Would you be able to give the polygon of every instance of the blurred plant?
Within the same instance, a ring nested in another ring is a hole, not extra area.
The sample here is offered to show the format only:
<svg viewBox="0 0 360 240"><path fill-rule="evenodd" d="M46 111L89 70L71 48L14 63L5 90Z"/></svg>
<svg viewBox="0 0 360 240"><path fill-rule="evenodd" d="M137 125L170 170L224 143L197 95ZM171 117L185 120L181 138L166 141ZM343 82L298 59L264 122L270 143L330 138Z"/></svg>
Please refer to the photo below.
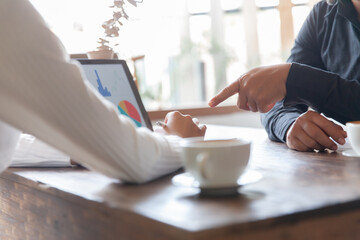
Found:
<svg viewBox="0 0 360 240"><path fill-rule="evenodd" d="M123 22L124 20L128 20L129 18L128 14L126 13L127 3L128 3L136 7L138 3L142 3L144 1L142 0L114 0L112 6L108 6L113 9L113 13L112 18L111 18L103 23L102 26L104 30L104 36L99 38L97 42L101 45L96 49L99 50L113 50L113 48L118 45L116 44L112 44L110 39L114 38L119 37L119 35L120 27L123 26Z"/></svg>

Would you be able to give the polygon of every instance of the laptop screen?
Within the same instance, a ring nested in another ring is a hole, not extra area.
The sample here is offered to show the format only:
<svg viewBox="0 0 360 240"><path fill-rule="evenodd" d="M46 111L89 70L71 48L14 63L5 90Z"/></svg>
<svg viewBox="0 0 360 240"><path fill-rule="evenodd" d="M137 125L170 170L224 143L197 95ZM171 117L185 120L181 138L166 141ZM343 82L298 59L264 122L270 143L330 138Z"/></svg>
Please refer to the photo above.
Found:
<svg viewBox="0 0 360 240"><path fill-rule="evenodd" d="M124 115L132 119L137 127L147 127L152 131L152 126L150 120L141 100L140 96L132 76L124 60L95 60L79 59L85 74L90 83L97 89L100 94L116 106L120 114Z"/></svg>

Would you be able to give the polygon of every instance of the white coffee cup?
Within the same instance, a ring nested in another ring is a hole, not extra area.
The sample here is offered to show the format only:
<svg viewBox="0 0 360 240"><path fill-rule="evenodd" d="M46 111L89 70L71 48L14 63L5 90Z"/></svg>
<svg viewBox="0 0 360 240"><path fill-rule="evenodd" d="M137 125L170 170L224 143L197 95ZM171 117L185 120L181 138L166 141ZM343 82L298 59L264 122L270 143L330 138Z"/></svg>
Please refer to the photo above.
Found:
<svg viewBox="0 0 360 240"><path fill-rule="evenodd" d="M207 140L207 141L195 139L196 140L185 140L181 142L183 163L186 171L192 174L194 178L198 181L201 188L211 188L232 187L237 186L237 181L247 166L249 161L251 144L250 142L238 139L218 140Z"/></svg>
<svg viewBox="0 0 360 240"><path fill-rule="evenodd" d="M357 155L360 155L360 121L354 121L346 123L347 135L353 150L354 150Z"/></svg>

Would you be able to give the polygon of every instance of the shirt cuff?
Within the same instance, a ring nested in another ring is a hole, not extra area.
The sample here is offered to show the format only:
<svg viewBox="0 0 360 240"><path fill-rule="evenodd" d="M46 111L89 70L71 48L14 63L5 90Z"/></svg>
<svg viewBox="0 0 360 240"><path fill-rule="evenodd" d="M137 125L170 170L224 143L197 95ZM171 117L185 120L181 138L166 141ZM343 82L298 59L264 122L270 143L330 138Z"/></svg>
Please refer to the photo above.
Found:
<svg viewBox="0 0 360 240"><path fill-rule="evenodd" d="M278 137L283 143L286 143L286 138L288 129L289 129L299 116L299 114L297 113L288 113L285 119L280 123L280 127L278 133L279 134Z"/></svg>

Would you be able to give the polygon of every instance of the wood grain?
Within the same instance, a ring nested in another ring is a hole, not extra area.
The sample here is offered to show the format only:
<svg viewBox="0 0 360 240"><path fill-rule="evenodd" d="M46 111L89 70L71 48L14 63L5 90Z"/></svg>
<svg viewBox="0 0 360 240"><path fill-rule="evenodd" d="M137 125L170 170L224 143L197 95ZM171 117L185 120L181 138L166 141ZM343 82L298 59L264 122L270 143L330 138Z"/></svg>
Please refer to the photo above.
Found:
<svg viewBox="0 0 360 240"><path fill-rule="evenodd" d="M143 185L129 185L87 170L74 168L62 169L10 169L0 176L0 204L2 212L0 219L0 239L228 239L360 239L360 163L359 158L344 157L341 152L303 153L290 150L283 144L269 141L264 131L260 129L208 126L207 139L239 137L252 141L252 149L249 169L260 172L264 177L261 181L241 188L238 197L205 197L199 194L199 189L180 187L171 184L171 178L180 171Z"/></svg>

